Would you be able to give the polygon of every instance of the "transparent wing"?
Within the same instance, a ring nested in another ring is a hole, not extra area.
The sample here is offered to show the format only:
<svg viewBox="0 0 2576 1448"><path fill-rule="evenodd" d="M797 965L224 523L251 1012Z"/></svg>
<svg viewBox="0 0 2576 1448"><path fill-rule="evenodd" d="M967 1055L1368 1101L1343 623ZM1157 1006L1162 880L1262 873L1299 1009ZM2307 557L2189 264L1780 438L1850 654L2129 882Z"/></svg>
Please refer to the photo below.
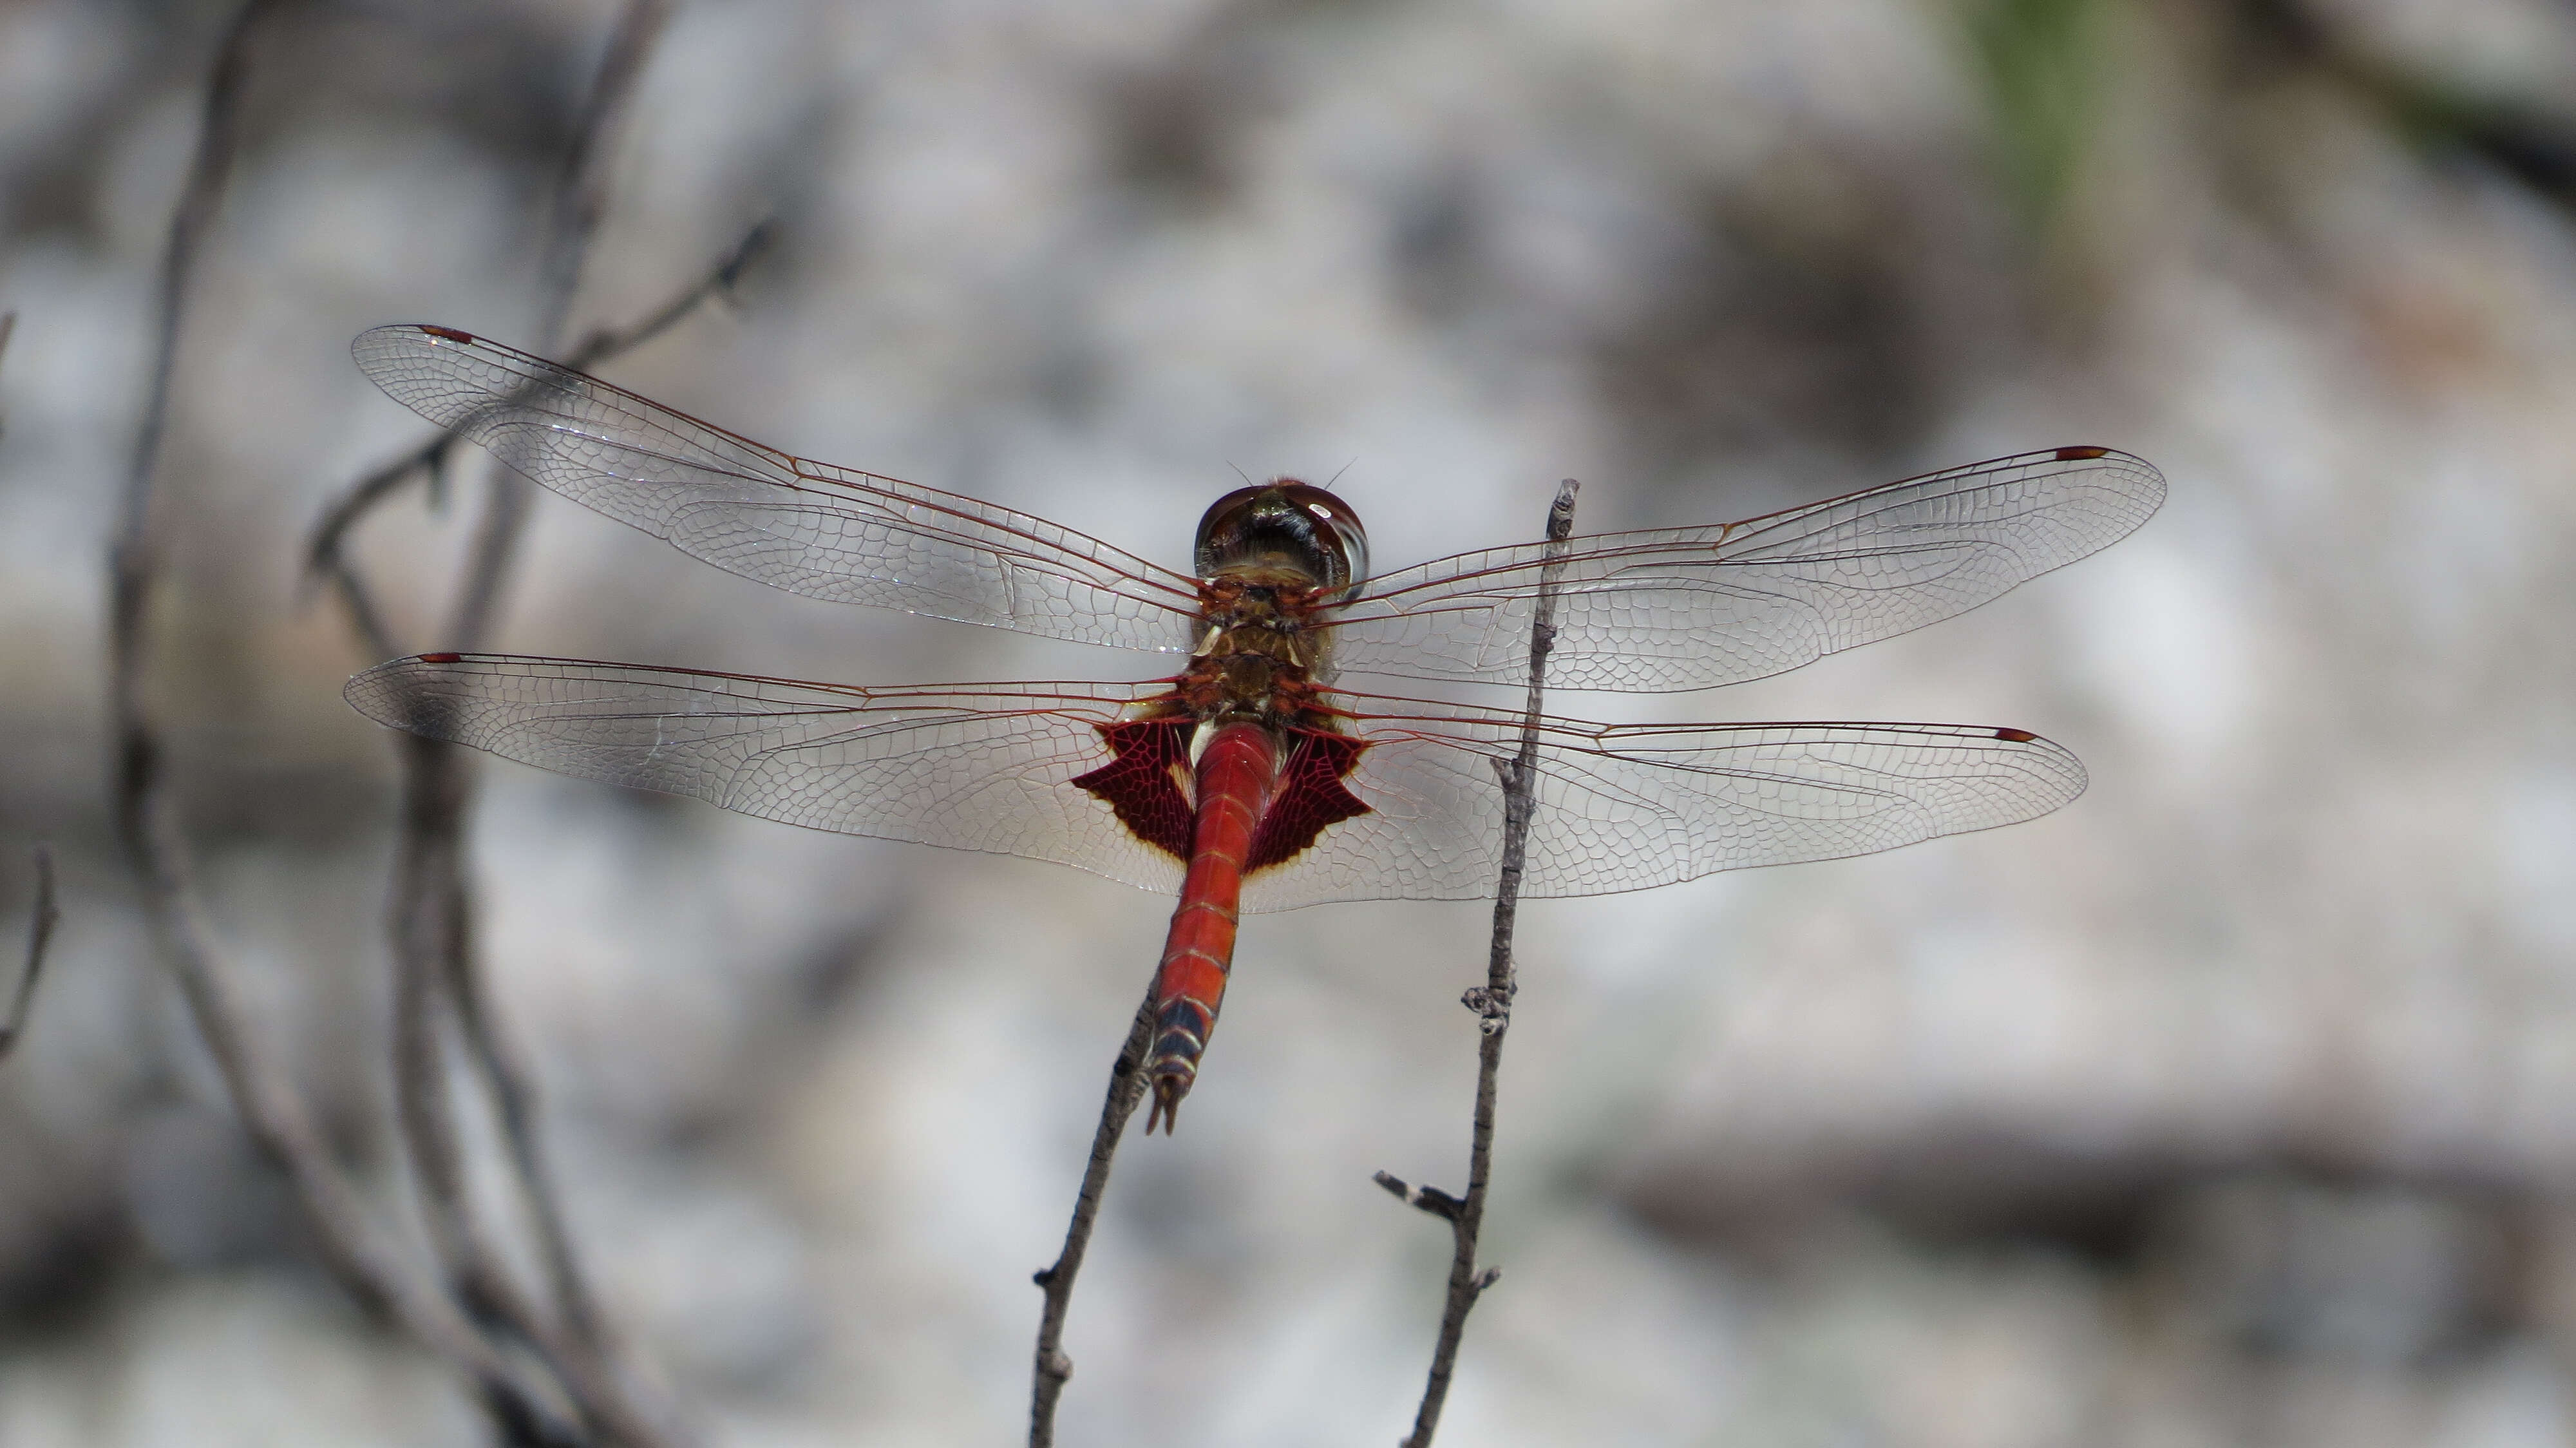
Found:
<svg viewBox="0 0 2576 1448"><path fill-rule="evenodd" d="M1013 684L895 689L868 689L634 665L506 656L438 654L392 661L355 676L343 692L357 710L385 725L468 745L566 775L699 798L741 813L824 830L1054 861L1148 888L1178 889L1179 863L1137 840L1104 804L1068 780L1111 759L1097 728L1166 685Z"/></svg>
<svg viewBox="0 0 2576 1448"><path fill-rule="evenodd" d="M358 367L385 392L437 426L454 429L537 482L719 567L793 592L832 601L879 606L1066 640L1156 651L1186 651L1197 610L1193 580L1045 520L951 493L798 458L742 438L538 357L452 329L405 324L373 327L351 345Z"/></svg>
<svg viewBox="0 0 2576 1448"><path fill-rule="evenodd" d="M1547 683L1559 687L1654 692L1713 687L1791 670L1818 657L1945 619L2120 539L2155 513L2165 494L2165 480L2145 461L2114 450L2073 446L1969 465L1730 525L1577 537L1562 559ZM1374 580L1332 619L1336 665L1347 670L1430 679L1499 683L1524 681L1531 614L1547 559L1544 543L1446 557Z"/></svg>
<svg viewBox="0 0 2576 1448"><path fill-rule="evenodd" d="M2068 750L2020 730L1955 725L1831 723L1605 725L1547 717L1540 728L1535 817L1528 842L1523 891L1530 898L1604 894L1674 883L1725 870L1845 857L2032 819L2071 801L2085 788L2084 769ZM1337 822L1290 864L1246 880L1247 908L1282 909L1345 899L1482 899L1494 894L1501 860L1504 796L1495 767L1520 747L1521 715L1353 694L1353 730L1369 741L1346 783L1371 812Z"/></svg>
<svg viewBox="0 0 2576 1448"><path fill-rule="evenodd" d="M820 829L1059 862L1149 888L1176 889L1181 870L1072 779L1111 761L1100 730L1167 684L1019 684L871 689L632 665L486 655L435 654L394 661L356 676L345 696L370 719L578 777L691 796L754 816ZM2032 818L2075 798L2085 783L2081 766L2063 748L2015 729L1909 724L1601 725L1551 718L1541 724L1537 816L1530 837L1523 893L1535 897L1609 893L1688 880L1714 871L1854 855ZM1345 783L1370 810L1330 825L1297 857L1246 880L1247 908L1282 909L1340 900L1485 898L1493 892L1500 861L1503 793L1494 766L1519 748L1517 714L1352 695L1351 729L1367 743Z"/></svg>

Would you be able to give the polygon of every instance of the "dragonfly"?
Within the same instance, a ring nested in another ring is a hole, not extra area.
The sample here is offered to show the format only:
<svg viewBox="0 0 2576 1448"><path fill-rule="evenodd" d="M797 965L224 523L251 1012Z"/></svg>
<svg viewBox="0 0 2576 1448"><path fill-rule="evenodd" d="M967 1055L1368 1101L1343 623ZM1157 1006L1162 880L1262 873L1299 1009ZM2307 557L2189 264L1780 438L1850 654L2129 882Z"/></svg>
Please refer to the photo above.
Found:
<svg viewBox="0 0 2576 1448"><path fill-rule="evenodd" d="M1677 693L1757 679L1958 614L2128 535L2162 504L2165 480L2143 459L2099 445L2061 447L1961 466L1734 523L1611 533L1479 550L1372 575L1362 520L1344 497L1288 477L1225 492L1203 514L1188 572L1162 566L1056 523L964 495L792 456L517 349L451 327L399 323L361 333L352 356L382 391L542 485L725 570L801 595L1162 656L1155 676L1136 682L999 682L877 687L600 661L445 652L393 660L354 676L344 696L379 723L585 779L694 797L749 815L827 831L1052 861L1177 896L1154 986L1148 1129L1171 1128L1199 1070L1228 985L1241 913L1362 899L1478 899L1494 890L1505 838L1503 766L1536 742L1522 893L1540 899L1645 889L1734 869L1853 856L2032 819L2075 799L2087 778L2072 752L2023 728L1901 723L1602 723L1354 689L1344 677L1526 687L1541 594L1554 619L1543 682L1568 689Z"/></svg>

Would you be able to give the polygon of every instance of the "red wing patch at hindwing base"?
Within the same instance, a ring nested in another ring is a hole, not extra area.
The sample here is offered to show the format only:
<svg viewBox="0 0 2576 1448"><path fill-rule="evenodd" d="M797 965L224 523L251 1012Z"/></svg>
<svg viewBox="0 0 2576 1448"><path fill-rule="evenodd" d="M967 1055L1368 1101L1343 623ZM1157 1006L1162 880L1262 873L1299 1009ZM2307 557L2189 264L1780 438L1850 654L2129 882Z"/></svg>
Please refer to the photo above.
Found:
<svg viewBox="0 0 2576 1448"><path fill-rule="evenodd" d="M1182 786L1189 775L1188 739L1197 722L1187 717L1163 719L1129 720L1102 726L1100 731L1115 756L1111 762L1069 781L1106 802L1124 825L1142 841L1186 864L1193 844L1194 814L1190 792Z"/></svg>
<svg viewBox="0 0 2576 1448"><path fill-rule="evenodd" d="M1290 747L1271 808L1260 823L1244 866L1246 874L1290 861L1305 850L1327 826L1371 811L1343 783L1366 746L1363 741L1324 730L1292 729L1287 732Z"/></svg>
<svg viewBox="0 0 2576 1448"><path fill-rule="evenodd" d="M1190 788L1189 740L1198 723L1189 717L1120 721L1100 729L1115 757L1108 763L1070 781L1105 802L1128 829L1147 844L1186 864L1193 845L1195 815ZM1366 746L1363 741L1323 730L1291 729L1289 747L1271 807L1259 823L1244 868L1247 873L1293 860L1330 824L1369 812L1370 807L1352 794L1343 783Z"/></svg>

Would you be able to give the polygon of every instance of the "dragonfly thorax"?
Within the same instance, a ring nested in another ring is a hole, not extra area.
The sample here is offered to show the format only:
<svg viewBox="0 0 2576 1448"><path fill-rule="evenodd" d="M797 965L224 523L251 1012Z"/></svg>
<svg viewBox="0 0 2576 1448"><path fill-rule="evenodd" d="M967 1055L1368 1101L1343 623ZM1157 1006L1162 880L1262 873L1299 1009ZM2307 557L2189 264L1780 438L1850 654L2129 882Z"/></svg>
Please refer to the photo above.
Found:
<svg viewBox="0 0 2576 1448"><path fill-rule="evenodd" d="M1331 597L1296 571L1252 567L1224 573L1201 584L1199 633L1191 653L1200 661L1249 656L1262 658L1319 682L1329 673L1330 630L1316 627L1316 617Z"/></svg>
<svg viewBox="0 0 2576 1448"><path fill-rule="evenodd" d="M1280 725L1298 722L1312 706L1316 677L1313 666L1322 647L1320 638L1295 630L1252 625L1233 629L1212 629L1187 671L1177 680L1177 692L1186 710L1202 720L1242 719Z"/></svg>

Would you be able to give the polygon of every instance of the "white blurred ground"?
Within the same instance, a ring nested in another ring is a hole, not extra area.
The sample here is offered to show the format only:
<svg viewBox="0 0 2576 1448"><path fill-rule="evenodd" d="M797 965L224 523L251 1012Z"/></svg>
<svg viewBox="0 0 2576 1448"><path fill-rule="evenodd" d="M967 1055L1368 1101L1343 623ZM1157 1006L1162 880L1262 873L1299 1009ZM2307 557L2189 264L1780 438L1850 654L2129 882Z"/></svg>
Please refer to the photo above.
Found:
<svg viewBox="0 0 2576 1448"><path fill-rule="evenodd" d="M1763 683L1697 697L1556 699L1608 718L1874 718L2016 723L2076 748L2092 792L2048 821L1881 856L1525 910L1489 1254L1506 1276L1474 1320L1444 1443L2535 1445L2576 1435L2576 645L2576 233L2564 197L2394 124L2368 76L2397 73L2570 125L2576 14L2535 0L2281 5L2336 37L2326 59L2218 0L2071 0L2094 29L2051 64L2083 100L2079 165L2040 223L2007 183L2005 126L1963 17L1943 0L1557 5L987 4L913 8L712 0L687 8L654 64L582 316L640 313L774 206L787 240L744 297L615 366L616 381L784 448L995 498L1171 562L1232 471L1342 477L1384 565L1534 535L1555 478L1582 477L1585 529L1724 519L1997 452L2099 441L2160 463L2174 497L2141 535L1968 617ZM493 764L474 841L505 1012L541 1076L574 1216L619 1317L720 1444L993 1443L1022 1433L1037 1267L1053 1257L1103 1083L1169 905L1066 870L802 833ZM218 10L0 4L0 307L22 314L0 376L0 901L24 910L27 841L64 848L67 922L32 1040L0 1070L0 1445L463 1444L488 1431L442 1369L373 1334L300 1257L282 1192L246 1152L134 921L103 815L99 660L107 519L139 392L146 298ZM336 692L361 659L328 608L298 599L298 542L321 500L419 432L346 363L362 326L429 319L525 342L540 197L607 6L297 9L255 68L251 139L206 267L162 477L175 574L156 677L222 928L303 1076L355 1142L382 1141L380 904L392 756ZM1072 1319L1064 1442L1392 1442L1409 1419L1436 1314L1446 1238L1368 1178L1461 1179L1485 920L1476 907L1373 905L1257 920L1183 1133L1128 1143ZM1139 661L774 595L547 498L505 630L509 648L867 682L1138 675ZM480 490L470 474L440 513L411 496L366 530L365 553L419 648Z"/></svg>

